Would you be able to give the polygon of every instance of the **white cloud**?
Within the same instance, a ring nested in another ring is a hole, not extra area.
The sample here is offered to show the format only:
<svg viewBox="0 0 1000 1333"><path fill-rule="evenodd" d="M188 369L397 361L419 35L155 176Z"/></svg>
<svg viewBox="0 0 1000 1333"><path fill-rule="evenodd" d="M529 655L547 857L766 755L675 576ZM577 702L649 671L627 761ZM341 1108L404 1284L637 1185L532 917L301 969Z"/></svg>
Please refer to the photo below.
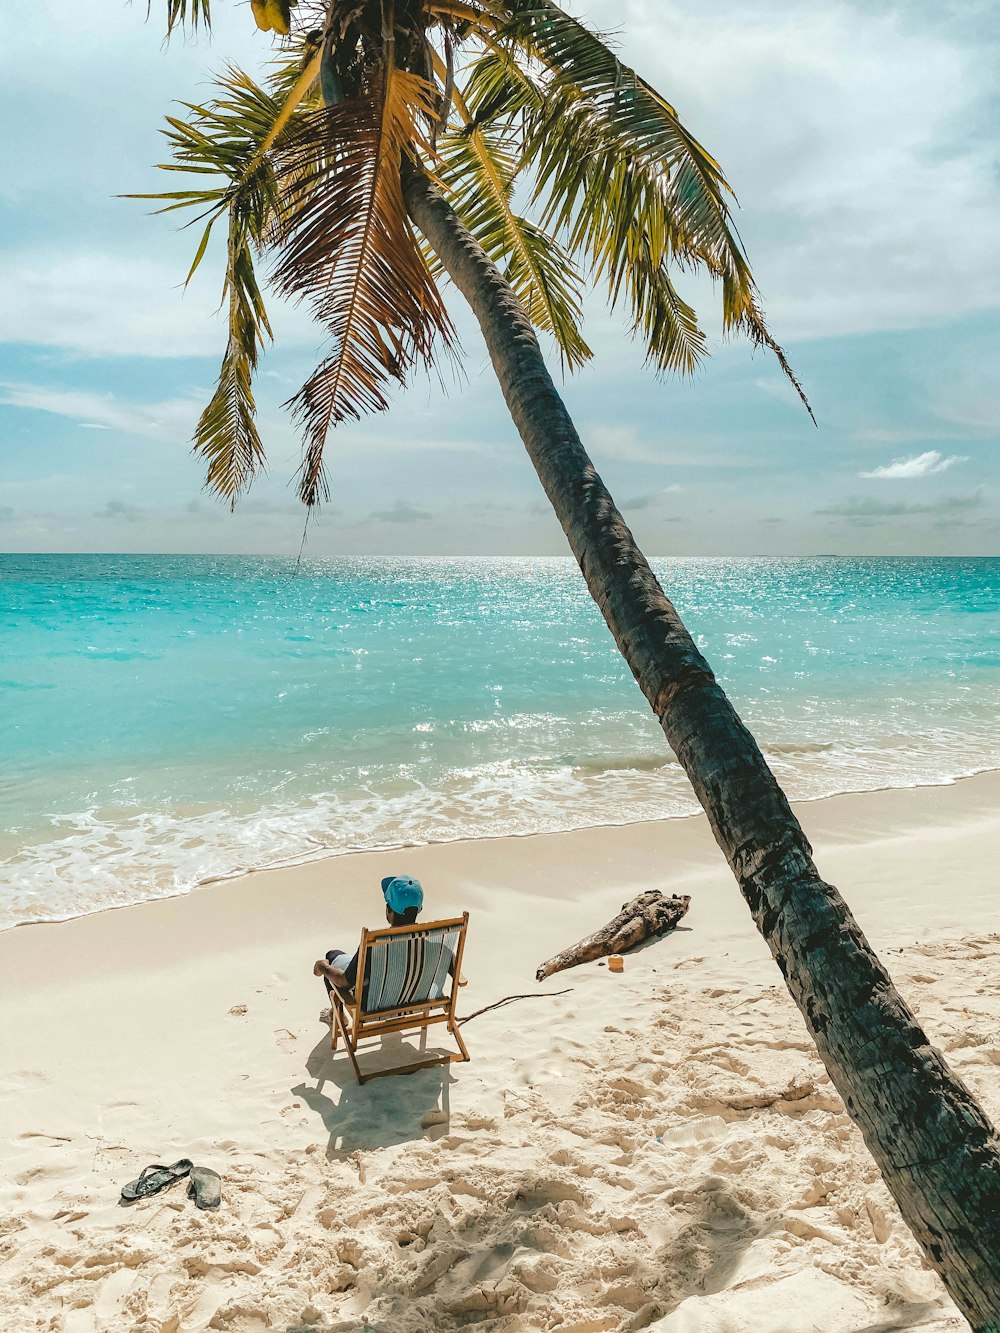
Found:
<svg viewBox="0 0 1000 1333"><path fill-rule="evenodd" d="M146 521L151 517L148 511L129 502L118 499L107 500L103 508L93 514L95 518L114 522L137 523Z"/></svg>
<svg viewBox="0 0 1000 1333"><path fill-rule="evenodd" d="M177 398L148 404L124 403L111 394L99 394L83 390L59 390L37 385L0 383L0 403L7 406L49 413L74 420L81 428L118 431L133 436L175 442L189 437L200 410L200 404L191 398Z"/></svg>
<svg viewBox="0 0 1000 1333"><path fill-rule="evenodd" d="M590 0L586 17L619 33L624 55L669 98L695 133L722 164L741 201L737 218L778 340L919 327L1000 304L1000 274L995 259L1000 187L995 171L996 139L977 100L992 86L995 57L983 25L961 24L962 7L864 6L833 0L814 6L791 0L722 0L712 8L710 30L704 6L693 0Z"/></svg>
<svg viewBox="0 0 1000 1333"><path fill-rule="evenodd" d="M947 373L933 384L930 407L951 432L970 439L996 439L1000 434L1000 355L994 349L977 347L974 354L962 364L947 367Z"/></svg>
<svg viewBox="0 0 1000 1333"><path fill-rule="evenodd" d="M908 504L901 501L886 501L862 497L849 497L845 500L835 502L813 511L817 514L847 519L851 521L870 521L917 515L936 515L940 521L962 522L964 514L984 508L988 502L981 489L972 494L949 496L927 503Z"/></svg>
<svg viewBox="0 0 1000 1333"><path fill-rule="evenodd" d="M676 483L652 492L645 493L625 499L621 502L621 507L624 512L630 512L655 508L662 504L666 496L684 492L686 488Z"/></svg>
<svg viewBox="0 0 1000 1333"><path fill-rule="evenodd" d="M968 460L965 456L956 455L945 457L937 450L931 450L909 458L896 459L891 464L868 471L863 471L858 474L861 478L892 480L913 479L937 474L945 471L954 465Z"/></svg>
<svg viewBox="0 0 1000 1333"><path fill-rule="evenodd" d="M910 427L865 427L852 431L850 438L860 443L869 444L909 444L928 438L939 438L942 432L940 428L933 430L929 428L917 429Z"/></svg>
<svg viewBox="0 0 1000 1333"><path fill-rule="evenodd" d="M585 442L595 454L608 458L632 462L642 462L647 463L660 461L655 451L639 439L637 428L630 426L592 425L585 433Z"/></svg>
<svg viewBox="0 0 1000 1333"><path fill-rule="evenodd" d="M222 322L213 317L219 298L213 300L203 285L182 296L178 286L184 275L174 263L87 251L69 254L37 250L24 252L8 251L0 256L0 305L4 310L2 341L61 347L90 356L144 356L221 355L225 336Z"/></svg>
<svg viewBox="0 0 1000 1333"><path fill-rule="evenodd" d="M220 272L208 259L185 292L183 284L190 247L173 242L166 247L176 258L150 259L94 250L33 249L0 251L0 307L6 315L0 327L0 341L57 347L92 357L122 356L169 357L208 356L221 359L226 337L225 320L219 313ZM323 334L303 310L296 310L279 300L267 301L277 340L284 346L318 343Z"/></svg>
<svg viewBox="0 0 1000 1333"><path fill-rule="evenodd" d="M433 517L429 512L422 510L403 500L399 499L388 509L372 511L368 519L383 523L406 524L428 521Z"/></svg>
<svg viewBox="0 0 1000 1333"><path fill-rule="evenodd" d="M658 433L645 434L637 427L629 425L613 425L582 422L579 428L583 443L596 458L621 462L676 467L725 466L753 467L759 464L750 454L708 449L702 442L696 451L686 445L679 451L675 442L665 443ZM684 489L678 485L659 489L667 491Z"/></svg>

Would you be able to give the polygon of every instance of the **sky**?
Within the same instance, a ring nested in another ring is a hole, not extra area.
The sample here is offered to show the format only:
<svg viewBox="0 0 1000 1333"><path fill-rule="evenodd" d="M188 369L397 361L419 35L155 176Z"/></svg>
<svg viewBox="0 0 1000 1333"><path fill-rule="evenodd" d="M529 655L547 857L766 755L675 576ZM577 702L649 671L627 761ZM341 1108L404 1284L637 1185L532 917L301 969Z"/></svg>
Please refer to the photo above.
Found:
<svg viewBox="0 0 1000 1333"><path fill-rule="evenodd" d="M1000 29L993 0L861 0L575 0L564 7L612 36L623 58L659 88L722 166L740 201L737 217L770 323L806 389L820 425L814 428L771 357L718 337L717 294L708 283L679 280L712 336L713 355L692 380L654 379L621 319L595 297L588 304L589 366L560 384L581 437L648 555L1000 554L1000 106L995 89ZM97 6L40 0L20 9L17 40L0 47L0 106L6 131L0 180L0 551L298 552L305 517L293 494L300 440L281 407L314 366L324 338L300 310L278 309L275 346L263 361L257 401L270 470L233 512L204 491L204 464L189 449L194 422L210 394L225 338L217 312L221 274L211 252L187 292L180 290L197 238L122 194L170 188L159 130L174 101L204 97L209 76L230 60L255 70L270 52L243 2L216 0L214 36L163 43L159 0L148 23L144 0L104 0ZM507 414L476 326L454 291L449 298L464 350L464 371L441 386L419 377L383 414L336 430L327 446L332 498L307 529L308 555L565 554L565 541Z"/></svg>

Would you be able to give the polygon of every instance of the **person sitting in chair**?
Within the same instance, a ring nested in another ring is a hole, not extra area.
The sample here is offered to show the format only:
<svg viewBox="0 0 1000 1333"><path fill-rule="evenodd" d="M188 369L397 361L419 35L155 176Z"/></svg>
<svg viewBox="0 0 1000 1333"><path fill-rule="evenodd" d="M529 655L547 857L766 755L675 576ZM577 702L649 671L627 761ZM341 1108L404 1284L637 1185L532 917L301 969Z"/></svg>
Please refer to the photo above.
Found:
<svg viewBox="0 0 1000 1333"><path fill-rule="evenodd" d="M382 879L381 886L386 905L386 919L391 928L414 924L423 906L423 890L416 878L408 875L391 875ZM333 949L314 963L314 975L323 979L329 997L334 987L345 993L352 991L357 981L358 951L352 954L340 949ZM332 1012L328 1009L321 1012L320 1019L324 1022L331 1022Z"/></svg>

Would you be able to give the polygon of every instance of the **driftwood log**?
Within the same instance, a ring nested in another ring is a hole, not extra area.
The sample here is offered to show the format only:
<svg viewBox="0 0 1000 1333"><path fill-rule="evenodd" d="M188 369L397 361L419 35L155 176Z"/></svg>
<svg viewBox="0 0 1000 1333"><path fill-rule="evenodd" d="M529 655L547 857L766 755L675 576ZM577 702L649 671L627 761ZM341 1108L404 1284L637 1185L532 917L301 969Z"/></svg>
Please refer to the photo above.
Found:
<svg viewBox="0 0 1000 1333"><path fill-rule="evenodd" d="M690 897L686 895L667 897L657 890L651 890L623 905L622 911L615 918L600 929L542 964L536 971L536 980L541 981L557 972L597 958L627 951L648 938L654 938L674 928L690 907Z"/></svg>

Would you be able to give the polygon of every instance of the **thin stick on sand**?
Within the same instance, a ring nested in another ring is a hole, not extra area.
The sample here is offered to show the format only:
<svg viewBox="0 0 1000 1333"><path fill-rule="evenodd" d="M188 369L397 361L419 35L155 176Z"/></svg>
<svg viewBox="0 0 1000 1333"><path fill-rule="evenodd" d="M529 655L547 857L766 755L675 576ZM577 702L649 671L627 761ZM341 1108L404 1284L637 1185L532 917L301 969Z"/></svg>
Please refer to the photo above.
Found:
<svg viewBox="0 0 1000 1333"><path fill-rule="evenodd" d="M498 1001L483 1007L466 1016L457 1018L457 1024L461 1025L489 1011L503 1006L509 1003L526 999L533 999L542 998L536 993L523 993L505 997ZM572 987L560 991L547 993L543 998L555 998L572 992Z"/></svg>

